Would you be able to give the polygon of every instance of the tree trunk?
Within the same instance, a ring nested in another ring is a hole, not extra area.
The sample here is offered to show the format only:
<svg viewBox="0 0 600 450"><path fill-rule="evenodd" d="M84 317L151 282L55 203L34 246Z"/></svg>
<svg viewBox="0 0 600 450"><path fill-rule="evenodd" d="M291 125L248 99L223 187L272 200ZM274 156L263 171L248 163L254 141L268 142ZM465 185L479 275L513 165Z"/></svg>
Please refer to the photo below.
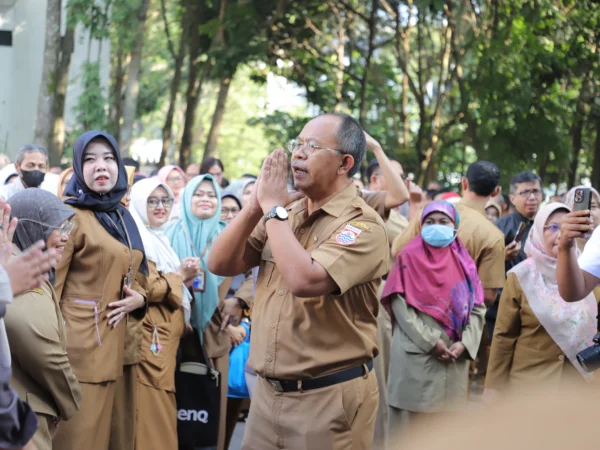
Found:
<svg viewBox="0 0 600 450"><path fill-rule="evenodd" d="M109 109L109 122L112 134L119 143L121 136L122 102L123 87L125 75L124 70L124 51L122 43L119 42L119 46L116 50L113 61L114 65L113 82L110 97L111 99Z"/></svg>
<svg viewBox="0 0 600 450"><path fill-rule="evenodd" d="M592 186L596 187L600 186L600 117L598 117L595 124L596 126L596 135L594 153L593 165L591 181Z"/></svg>
<svg viewBox="0 0 600 450"><path fill-rule="evenodd" d="M402 110L403 132L403 146L404 150L407 150L409 145L410 127L408 112L408 92L409 88L408 79L408 68L410 53L410 38L412 30L412 12L413 0L407 0L407 6L409 14L406 30L404 33L403 44L404 57L402 63L402 71L403 75L402 84ZM398 8L397 15L397 32L399 31L400 25L400 11ZM397 51L399 52L399 47Z"/></svg>
<svg viewBox="0 0 600 450"><path fill-rule="evenodd" d="M123 155L130 155L130 147L133 134L133 130L136 114L137 102L139 91L139 79L142 60L142 54L146 19L149 4L149 0L142 0L137 16L135 45L131 54L131 58L128 69L127 82L123 107L123 124L121 130L120 148Z"/></svg>
<svg viewBox="0 0 600 450"><path fill-rule="evenodd" d="M366 117L366 94L368 79L368 75L374 50L374 43L376 27L378 4L378 0L372 0L370 17L368 25L369 29L369 37L367 54L365 60L361 82L359 116L359 122L364 128Z"/></svg>
<svg viewBox="0 0 600 450"><path fill-rule="evenodd" d="M189 59L188 84L186 92L186 103L185 120L180 149L179 160L180 167L184 168L191 163L191 157L197 108L199 101L203 83L211 67L209 60L204 63L202 73L198 80L199 66L200 62L198 59L200 48L193 36L190 42ZM199 34L196 31L192 34Z"/></svg>
<svg viewBox="0 0 600 450"><path fill-rule="evenodd" d="M215 110L213 116L211 126L205 148L203 159L213 155L215 152L217 143L219 136L220 127L221 127L226 106L226 103L230 87L232 76L226 75L221 82Z"/></svg>
<svg viewBox="0 0 600 450"><path fill-rule="evenodd" d="M45 46L44 51L42 73L42 79L38 99L35 134L35 139L36 143L48 148L50 142L54 124L53 117L56 89L56 81L57 71L59 64L59 59L61 40L61 34L60 30L61 22L62 0L48 0L46 12ZM53 153L49 155L51 165L60 164L60 155Z"/></svg>
<svg viewBox="0 0 600 450"><path fill-rule="evenodd" d="M189 37L189 16L184 9L182 13L182 30L177 54L174 63L174 75L171 84L169 106L162 132L162 139L163 139L160 159L159 162L159 167L164 166L170 148L172 144L172 135L173 121L177 100L177 96L181 82L183 62L186 54L186 44Z"/></svg>
<svg viewBox="0 0 600 450"><path fill-rule="evenodd" d="M582 141L583 129L583 116L576 113L575 121L573 125L571 130L572 152L571 169L569 175L568 182L568 186L576 186L576 179L577 171L579 160L579 155L583 145Z"/></svg>
<svg viewBox="0 0 600 450"><path fill-rule="evenodd" d="M53 121L53 130L52 139L48 150L50 155L57 155L60 161L64 151L64 144L66 131L64 118L66 97L68 86L70 65L75 43L75 25L70 25L67 20L67 28L61 44L61 54L60 61L57 73L56 88L56 96L54 104Z"/></svg>

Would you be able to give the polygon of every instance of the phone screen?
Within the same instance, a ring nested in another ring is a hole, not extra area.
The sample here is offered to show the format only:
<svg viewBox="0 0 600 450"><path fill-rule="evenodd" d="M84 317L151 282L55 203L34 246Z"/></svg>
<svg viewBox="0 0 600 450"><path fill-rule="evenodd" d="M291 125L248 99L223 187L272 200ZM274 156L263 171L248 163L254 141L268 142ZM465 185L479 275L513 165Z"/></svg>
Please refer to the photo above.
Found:
<svg viewBox="0 0 600 450"><path fill-rule="evenodd" d="M519 226L519 227L515 235L514 242L520 243L519 242L521 241L523 232L526 226L524 222L522 222Z"/></svg>

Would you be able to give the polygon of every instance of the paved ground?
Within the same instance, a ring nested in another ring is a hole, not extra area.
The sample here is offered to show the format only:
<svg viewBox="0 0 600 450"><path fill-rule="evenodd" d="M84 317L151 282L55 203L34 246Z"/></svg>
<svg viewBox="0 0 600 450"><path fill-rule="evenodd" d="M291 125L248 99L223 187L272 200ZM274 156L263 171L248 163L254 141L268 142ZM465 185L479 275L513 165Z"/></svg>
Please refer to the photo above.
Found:
<svg viewBox="0 0 600 450"><path fill-rule="evenodd" d="M231 441L230 443L229 450L240 450L244 432L245 426L245 422L238 422Z"/></svg>

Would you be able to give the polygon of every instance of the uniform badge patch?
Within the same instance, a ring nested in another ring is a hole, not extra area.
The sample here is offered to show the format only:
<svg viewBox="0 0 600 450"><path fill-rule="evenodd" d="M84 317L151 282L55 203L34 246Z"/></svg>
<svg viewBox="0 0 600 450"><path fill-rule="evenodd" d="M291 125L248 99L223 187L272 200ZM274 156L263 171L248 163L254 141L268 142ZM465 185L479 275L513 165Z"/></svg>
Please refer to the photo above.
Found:
<svg viewBox="0 0 600 450"><path fill-rule="evenodd" d="M343 230L337 235L336 240L339 244L344 245L350 245L355 243L356 239L360 234L362 230L351 225L347 224Z"/></svg>

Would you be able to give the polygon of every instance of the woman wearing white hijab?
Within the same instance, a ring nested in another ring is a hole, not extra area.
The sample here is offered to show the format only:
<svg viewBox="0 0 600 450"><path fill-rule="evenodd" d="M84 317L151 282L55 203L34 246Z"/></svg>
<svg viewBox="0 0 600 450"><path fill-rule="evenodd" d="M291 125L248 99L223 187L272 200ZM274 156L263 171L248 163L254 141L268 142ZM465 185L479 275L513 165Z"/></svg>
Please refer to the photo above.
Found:
<svg viewBox="0 0 600 450"><path fill-rule="evenodd" d="M149 178L140 181L132 187L130 211L140 231L149 267L147 298L149 307L143 322L143 338L141 358L138 368L138 395L136 433L136 449L174 449L178 447L177 436L177 418L174 377L176 365L176 357L180 340L190 319L190 305L191 295L186 286L192 284L197 272L198 262L191 258L186 258L182 263L173 250L164 232L175 196L169 187L156 178Z"/></svg>
<svg viewBox="0 0 600 450"><path fill-rule="evenodd" d="M576 358L577 353L591 345L596 329L597 304L592 293L576 303L567 303L561 297L558 289L556 272L560 219L571 210L562 203L551 203L542 208L537 214L525 248L528 258L510 271L501 298L488 367L484 400L491 400L498 395L497 391L505 388L538 385L562 386L566 380L590 380L590 375L584 371Z"/></svg>

